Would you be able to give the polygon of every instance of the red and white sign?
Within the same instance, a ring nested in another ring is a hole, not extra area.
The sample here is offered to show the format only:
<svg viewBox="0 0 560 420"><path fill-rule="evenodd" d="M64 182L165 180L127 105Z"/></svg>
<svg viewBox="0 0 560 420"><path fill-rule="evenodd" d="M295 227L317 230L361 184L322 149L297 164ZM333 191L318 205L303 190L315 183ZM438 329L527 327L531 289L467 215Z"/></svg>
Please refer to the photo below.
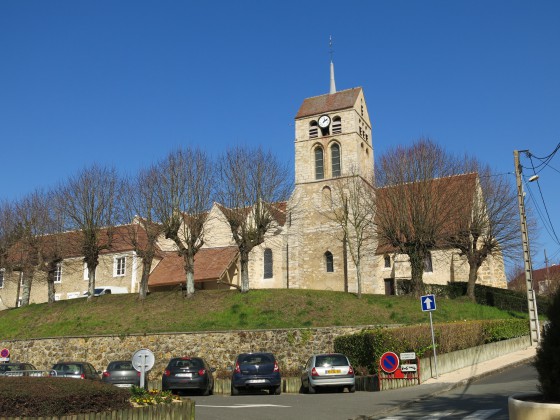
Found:
<svg viewBox="0 0 560 420"><path fill-rule="evenodd" d="M400 360L396 353L392 352L386 352L381 356L380 361L380 366L383 371L387 373L394 373L399 367Z"/></svg>
<svg viewBox="0 0 560 420"><path fill-rule="evenodd" d="M0 352L0 357L4 358L8 358L10 354L9 350L7 348L3 348Z"/></svg>

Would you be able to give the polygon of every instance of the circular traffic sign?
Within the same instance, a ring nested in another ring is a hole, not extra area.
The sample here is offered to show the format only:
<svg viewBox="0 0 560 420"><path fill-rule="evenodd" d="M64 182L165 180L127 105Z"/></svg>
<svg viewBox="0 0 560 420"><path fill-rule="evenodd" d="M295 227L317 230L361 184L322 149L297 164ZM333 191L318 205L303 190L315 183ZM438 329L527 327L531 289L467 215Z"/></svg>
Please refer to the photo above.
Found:
<svg viewBox="0 0 560 420"><path fill-rule="evenodd" d="M398 369L399 365L399 358L396 353L392 352L385 352L380 359L380 366L383 371L387 373L394 373Z"/></svg>
<svg viewBox="0 0 560 420"><path fill-rule="evenodd" d="M10 354L9 350L7 348L3 348L0 352L0 357L4 358L8 358Z"/></svg>
<svg viewBox="0 0 560 420"><path fill-rule="evenodd" d="M148 349L140 349L133 354L132 361L133 367L139 372L152 370L155 362L155 357L153 353Z"/></svg>

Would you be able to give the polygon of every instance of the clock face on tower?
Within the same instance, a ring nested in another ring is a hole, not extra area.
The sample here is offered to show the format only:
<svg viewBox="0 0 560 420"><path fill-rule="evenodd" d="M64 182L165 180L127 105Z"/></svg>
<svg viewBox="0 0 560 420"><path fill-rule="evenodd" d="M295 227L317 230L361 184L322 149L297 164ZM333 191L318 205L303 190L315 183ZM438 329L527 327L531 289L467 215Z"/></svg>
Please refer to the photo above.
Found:
<svg viewBox="0 0 560 420"><path fill-rule="evenodd" d="M325 128L329 126L331 121L330 117L328 115L324 115L320 117L318 121L318 125L322 128Z"/></svg>

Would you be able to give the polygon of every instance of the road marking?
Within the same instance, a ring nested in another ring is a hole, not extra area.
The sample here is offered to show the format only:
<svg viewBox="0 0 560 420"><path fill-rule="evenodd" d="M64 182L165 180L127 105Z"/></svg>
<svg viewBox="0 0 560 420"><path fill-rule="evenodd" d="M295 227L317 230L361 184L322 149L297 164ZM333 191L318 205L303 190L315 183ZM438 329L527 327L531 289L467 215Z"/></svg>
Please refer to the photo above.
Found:
<svg viewBox="0 0 560 420"><path fill-rule="evenodd" d="M436 412L435 412L427 416L421 417L421 419L430 420L436 420L442 418L447 417L451 415L455 414L455 410L450 410L452 411Z"/></svg>
<svg viewBox="0 0 560 420"><path fill-rule="evenodd" d="M488 418L501 410L499 409L491 409L489 410L478 410L466 417L464 417L464 420L483 420Z"/></svg>
<svg viewBox="0 0 560 420"><path fill-rule="evenodd" d="M268 404L246 404L224 405L208 405L196 404L196 407L200 407L221 408L251 408L272 407L287 408L291 408L291 406L280 405Z"/></svg>

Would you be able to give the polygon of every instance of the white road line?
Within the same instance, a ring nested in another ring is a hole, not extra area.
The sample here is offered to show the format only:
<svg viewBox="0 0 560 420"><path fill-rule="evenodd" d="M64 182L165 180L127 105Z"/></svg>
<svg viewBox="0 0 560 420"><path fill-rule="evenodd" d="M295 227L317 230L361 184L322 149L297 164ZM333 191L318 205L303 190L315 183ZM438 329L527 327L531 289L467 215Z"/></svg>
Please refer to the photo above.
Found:
<svg viewBox="0 0 560 420"><path fill-rule="evenodd" d="M490 410L480 410L476 411L468 416L464 417L464 420L482 420L486 419L490 417L501 410L499 409L492 409Z"/></svg>
<svg viewBox="0 0 560 420"><path fill-rule="evenodd" d="M438 419L447 417L456 413L455 410L450 410L452 411L436 412L435 412L427 416L421 417L421 419L428 420L436 420Z"/></svg>
<svg viewBox="0 0 560 420"><path fill-rule="evenodd" d="M246 404L224 405L208 405L196 404L196 407L200 407L221 408L251 408L272 407L287 408L291 408L291 406L280 405L266 404Z"/></svg>

